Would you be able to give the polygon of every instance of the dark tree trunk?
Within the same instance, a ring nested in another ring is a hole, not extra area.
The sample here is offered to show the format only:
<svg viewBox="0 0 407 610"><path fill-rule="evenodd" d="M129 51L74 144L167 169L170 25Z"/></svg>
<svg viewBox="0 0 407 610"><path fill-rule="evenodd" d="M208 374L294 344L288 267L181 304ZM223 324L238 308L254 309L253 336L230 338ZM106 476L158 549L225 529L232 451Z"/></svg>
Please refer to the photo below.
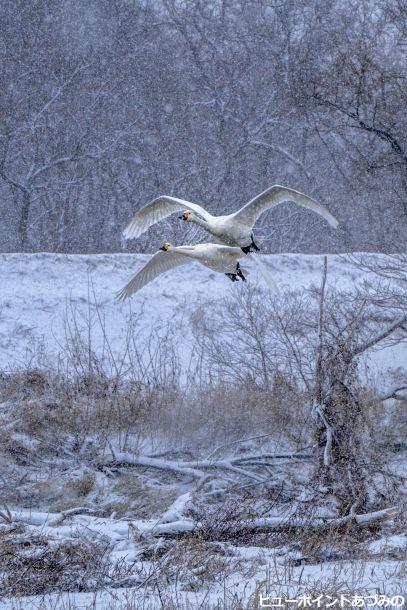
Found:
<svg viewBox="0 0 407 610"><path fill-rule="evenodd" d="M340 506L340 513L344 515L349 513L351 507L357 507L359 511L365 507L367 498L364 480L364 470L360 448L360 441L363 430L363 413L357 400L351 391L343 382L335 380L332 385L331 390L323 406L322 417L318 417L318 425L316 431L319 463L318 470L318 477L322 485L327 488L328 492L338 499Z"/></svg>
<svg viewBox="0 0 407 610"><path fill-rule="evenodd" d="M20 247L21 251L27 251L29 246L28 239L28 231L29 217L31 202L30 193L27 191L23 191L23 199L20 213L20 217L18 227L18 231L20 243Z"/></svg>

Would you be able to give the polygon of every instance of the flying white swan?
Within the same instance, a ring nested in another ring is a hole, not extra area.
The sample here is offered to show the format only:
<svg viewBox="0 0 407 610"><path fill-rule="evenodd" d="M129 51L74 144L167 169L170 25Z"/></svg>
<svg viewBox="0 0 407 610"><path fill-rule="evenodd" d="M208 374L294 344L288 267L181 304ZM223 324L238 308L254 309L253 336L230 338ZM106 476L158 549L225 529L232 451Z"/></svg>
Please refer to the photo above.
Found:
<svg viewBox="0 0 407 610"><path fill-rule="evenodd" d="M151 226L175 212L184 211L180 218L186 221L196 223L222 243L229 246L242 248L245 254L259 249L253 238L253 228L259 217L269 209L284 202L294 202L315 212L327 220L332 227L337 228L338 222L325 206L308 196L292 189L278 185L274 185L258 195L238 211L228 215L220 216L213 216L200 205L169 196L161 196L149 203L138 211L124 230L123 235L128 239L137 238Z"/></svg>
<svg viewBox="0 0 407 610"><path fill-rule="evenodd" d="M166 242L160 250L156 252L146 265L134 275L122 290L117 294L117 298L122 301L145 286L159 275L181 265L194 262L198 262L214 271L226 274L233 281L246 280L238 259L245 258L241 248L208 243L191 246L173 246ZM275 289L273 281L267 274L266 269L264 277L272 289Z"/></svg>

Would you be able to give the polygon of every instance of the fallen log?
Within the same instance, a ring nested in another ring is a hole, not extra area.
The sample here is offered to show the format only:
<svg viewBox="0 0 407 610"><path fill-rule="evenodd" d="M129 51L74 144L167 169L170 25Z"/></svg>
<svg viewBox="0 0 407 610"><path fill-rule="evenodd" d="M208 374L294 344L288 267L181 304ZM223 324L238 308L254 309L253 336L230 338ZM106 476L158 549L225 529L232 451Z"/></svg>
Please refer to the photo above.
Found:
<svg viewBox="0 0 407 610"><path fill-rule="evenodd" d="M206 476L205 471L221 470L245 477L260 482L266 483L269 478L263 476L252 470L247 470L246 466L259 466L259 460L278 459L309 459L313 456L309 454L297 453L281 453L277 454L261 453L251 454L244 456L212 460L213 459L199 459L191 461L174 461L143 456L139 456L128 453L119 452L98 465L99 468L119 468L128 467L151 468L169 472L176 475L186 476L202 481Z"/></svg>
<svg viewBox="0 0 407 610"><path fill-rule="evenodd" d="M341 527L346 525L367 526L384 520L394 518L398 512L398 507L392 507L386 509L357 515L353 513L342 517L328 519L318 518L307 521L298 518L292 519L289 517L269 517L225 523L221 530L223 534L235 535L241 532L251 532L286 531L298 529L307 530L326 530ZM162 536L170 537L184 535L192 533L199 533L205 536L205 530L201 524L188 519L182 519L168 523L163 523L155 525L150 528L144 528L139 532L143 535Z"/></svg>

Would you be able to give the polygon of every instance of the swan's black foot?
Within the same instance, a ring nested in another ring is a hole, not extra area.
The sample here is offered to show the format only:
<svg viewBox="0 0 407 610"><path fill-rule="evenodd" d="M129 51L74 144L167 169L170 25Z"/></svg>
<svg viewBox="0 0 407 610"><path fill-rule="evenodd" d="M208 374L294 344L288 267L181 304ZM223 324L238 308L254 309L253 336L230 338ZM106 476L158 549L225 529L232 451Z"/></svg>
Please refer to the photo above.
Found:
<svg viewBox="0 0 407 610"><path fill-rule="evenodd" d="M241 269L240 264L238 261L236 267L236 272L237 276L239 276L245 283L246 279Z"/></svg>
<svg viewBox="0 0 407 610"><path fill-rule="evenodd" d="M248 246L242 247L241 248L241 249L246 255L252 251L251 249L251 245Z"/></svg>
<svg viewBox="0 0 407 610"><path fill-rule="evenodd" d="M233 282L239 281L236 273L225 273L226 276Z"/></svg>

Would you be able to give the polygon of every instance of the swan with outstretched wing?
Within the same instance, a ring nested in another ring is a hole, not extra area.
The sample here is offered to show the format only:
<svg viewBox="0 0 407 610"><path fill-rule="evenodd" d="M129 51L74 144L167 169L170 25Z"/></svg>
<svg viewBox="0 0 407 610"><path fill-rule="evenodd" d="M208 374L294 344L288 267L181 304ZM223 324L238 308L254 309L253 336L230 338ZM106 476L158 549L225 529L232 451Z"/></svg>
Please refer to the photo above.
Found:
<svg viewBox="0 0 407 610"><path fill-rule="evenodd" d="M338 221L325 206L314 199L300 192L284 186L274 185L255 197L239 210L231 214L222 216L213 216L200 205L170 196L160 196L139 210L124 230L124 236L128 239L137 238L151 226L172 214L178 212L182 212L181 218L185 221L197 224L220 242L232 247L240 247L246 253L259 250L258 244L254 242L253 229L255 224L261 215L270 209L285 202L293 202L316 213L325 219L333 228L337 228Z"/></svg>
<svg viewBox="0 0 407 610"><path fill-rule="evenodd" d="M117 295L118 300L124 300L141 289L161 274L188 263L197 262L216 272L223 273L234 282L239 280L246 281L245 270L240 267L239 259L246 257L240 248L210 243L193 246L173 246L166 242L160 250L156 252L148 262L137 272ZM264 269L263 277L271 289L276 290L273 280Z"/></svg>

